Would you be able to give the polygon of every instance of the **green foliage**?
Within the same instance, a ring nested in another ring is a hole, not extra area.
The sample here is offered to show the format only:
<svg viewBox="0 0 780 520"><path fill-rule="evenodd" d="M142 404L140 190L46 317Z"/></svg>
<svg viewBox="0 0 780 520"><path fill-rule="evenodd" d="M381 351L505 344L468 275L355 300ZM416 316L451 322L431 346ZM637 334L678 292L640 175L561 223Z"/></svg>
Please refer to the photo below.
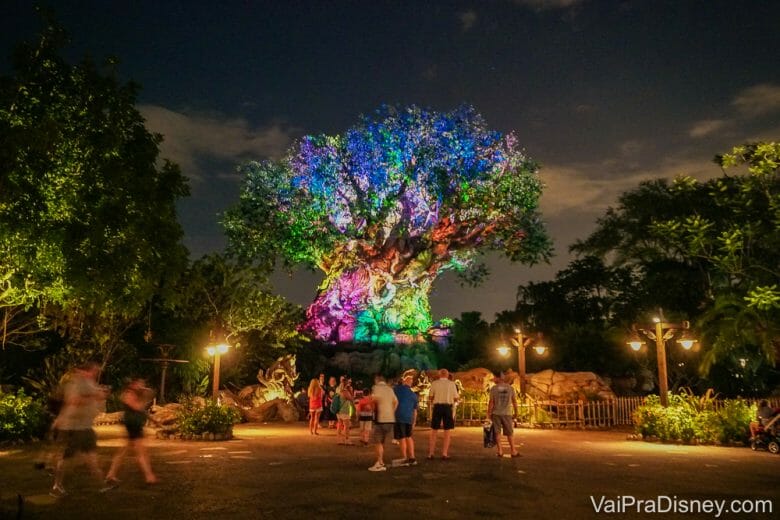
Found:
<svg viewBox="0 0 780 520"><path fill-rule="evenodd" d="M488 399L486 393L482 391L470 390L465 389L460 392L460 401L457 406L456 417L469 419L480 420L486 417L487 413Z"/></svg>
<svg viewBox="0 0 780 520"><path fill-rule="evenodd" d="M669 394L669 407L661 406L659 397L653 395L646 398L644 405L634 410L634 420L635 430L645 438L654 437L666 442L680 441L685 442L718 443L743 442L747 440L750 422L755 415L755 407L742 400L726 400L720 407L716 407L714 396L710 390L702 397L698 397L689 391L678 394Z"/></svg>
<svg viewBox="0 0 780 520"><path fill-rule="evenodd" d="M722 408L718 410L718 414L720 421L720 442L739 441L747 441L749 434L749 424L756 415L756 407L749 405L744 401L736 399L734 400L726 400Z"/></svg>
<svg viewBox="0 0 780 520"><path fill-rule="evenodd" d="M0 392L0 442L9 441L28 440L42 437L47 430L51 419L44 405L38 400L25 394L23 390L19 390L16 394Z"/></svg>
<svg viewBox="0 0 780 520"><path fill-rule="evenodd" d="M234 348L223 359L226 381L232 381L240 385L252 383L259 367L268 365L284 353L293 352L307 340L297 331L297 326L304 318L301 308L272 293L266 272L253 266L240 265L220 255L212 254L195 261L179 281L179 295L170 319L181 322L188 328L203 329L204 336L181 337L178 341L198 345L186 356L194 361L202 354L202 349L209 340L227 340ZM194 385L201 374L188 374L190 388ZM226 338L208 338L208 330L224 334ZM181 369L188 372L195 367L190 366Z"/></svg>
<svg viewBox="0 0 780 520"><path fill-rule="evenodd" d="M716 157L716 162L729 174L702 182L689 177L680 177L672 183L662 180L647 182L621 196L617 207L609 209L599 221L597 230L586 239L575 244L571 249L579 254L590 254L613 259L615 266L632 268L637 275L639 306L636 313L661 307L669 314L675 314L696 322L696 332L702 340L701 373L719 387L731 387L734 374L732 362L739 357L752 366L754 360L769 368L775 365L780 338L780 269L780 142L764 142L735 147L731 153Z"/></svg>
<svg viewBox="0 0 780 520"><path fill-rule="evenodd" d="M483 320L480 312L467 312L452 321L450 332L449 343L445 352L443 363L447 368L454 369L462 366L471 360L485 355L485 341L488 330L488 323Z"/></svg>
<svg viewBox="0 0 780 520"><path fill-rule="evenodd" d="M518 301L514 314L514 324L510 323L503 335L512 335L512 326L522 325L524 329L544 334L543 341L551 348L544 362L545 367L566 371L589 370L604 374L622 375L626 372L630 361L624 345L624 339L616 331L616 324L629 323L635 318L643 293L639 285L641 277L639 272L631 267L610 267L596 256L586 256L570 263L567 268L557 273L554 280L527 284L518 288ZM530 356L528 362L534 362L536 356Z"/></svg>
<svg viewBox="0 0 780 520"><path fill-rule="evenodd" d="M20 45L13 56L13 75L0 78L0 297L0 307L37 307L41 312L41 325L61 326L68 321L68 333L79 329L86 318L107 316L114 320L133 319L153 295L165 290L162 280L173 278L186 264L187 252L180 242L183 232L176 218L176 200L188 194L186 180L176 165L159 159L160 135L149 133L136 106L138 85L119 82L114 59L100 66L87 59L73 66L59 55L68 38L56 24L48 20L38 41ZM58 312L59 325L48 315L51 310ZM115 332L128 326L124 322Z"/></svg>
<svg viewBox="0 0 780 520"><path fill-rule="evenodd" d="M232 427L241 420L240 414L236 410L225 405L221 405L213 400L206 400L203 406L199 405L193 400L189 400L184 403L178 414L180 433L185 434L199 435L205 433L224 434L232 431Z"/></svg>

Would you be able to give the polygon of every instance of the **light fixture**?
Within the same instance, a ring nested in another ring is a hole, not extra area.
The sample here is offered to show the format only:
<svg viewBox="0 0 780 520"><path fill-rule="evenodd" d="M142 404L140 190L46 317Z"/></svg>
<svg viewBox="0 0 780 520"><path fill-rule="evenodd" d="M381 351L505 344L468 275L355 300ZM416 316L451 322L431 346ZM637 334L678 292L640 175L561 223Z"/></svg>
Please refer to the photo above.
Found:
<svg viewBox="0 0 780 520"><path fill-rule="evenodd" d="M681 345L684 350L690 350L697 341L691 337L686 330L684 330L682 336L676 341Z"/></svg>
<svg viewBox="0 0 780 520"><path fill-rule="evenodd" d="M539 355L543 355L546 351L546 347L542 345L538 345L533 347L537 354Z"/></svg>
<svg viewBox="0 0 780 520"><path fill-rule="evenodd" d="M496 349L500 355L505 357L509 355L510 351L510 348L504 345L497 347Z"/></svg>
<svg viewBox="0 0 780 520"><path fill-rule="evenodd" d="M633 350L638 352L642 347L644 343L641 339L636 329L634 329L628 342L627 343Z"/></svg>

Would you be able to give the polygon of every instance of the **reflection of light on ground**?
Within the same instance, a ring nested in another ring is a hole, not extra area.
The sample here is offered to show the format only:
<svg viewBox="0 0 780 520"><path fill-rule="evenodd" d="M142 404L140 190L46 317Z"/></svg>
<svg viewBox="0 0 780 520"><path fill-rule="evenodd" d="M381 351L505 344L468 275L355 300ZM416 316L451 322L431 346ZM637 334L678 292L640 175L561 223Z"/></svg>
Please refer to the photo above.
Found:
<svg viewBox="0 0 780 520"><path fill-rule="evenodd" d="M41 494L37 495L28 495L24 497L24 501L31 504L36 505L52 505L56 503L57 499L47 494Z"/></svg>
<svg viewBox="0 0 780 520"><path fill-rule="evenodd" d="M21 453L22 450L8 450L4 451L0 451L0 457L3 457L12 455L16 454Z"/></svg>

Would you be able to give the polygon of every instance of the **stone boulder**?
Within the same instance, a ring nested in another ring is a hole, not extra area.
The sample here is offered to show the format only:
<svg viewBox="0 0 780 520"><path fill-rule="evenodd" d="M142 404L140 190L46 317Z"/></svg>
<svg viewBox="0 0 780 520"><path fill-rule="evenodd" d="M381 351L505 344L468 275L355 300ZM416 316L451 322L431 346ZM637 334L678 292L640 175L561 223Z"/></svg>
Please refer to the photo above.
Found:
<svg viewBox="0 0 780 520"><path fill-rule="evenodd" d="M163 406L153 406L150 411L150 419L155 423L161 426L175 425L178 421L178 413L181 409L183 405L176 403L170 403Z"/></svg>
<svg viewBox="0 0 780 520"><path fill-rule="evenodd" d="M615 394L604 380L593 372L557 372L549 369L536 373L527 375L528 380L527 391L534 398L544 400L557 400L561 401L572 400L586 400L599 399L604 400L615 399Z"/></svg>
<svg viewBox="0 0 780 520"><path fill-rule="evenodd" d="M263 403L257 406L241 410L243 418L247 422L271 422L275 421L294 422L299 419L299 412L293 404L281 399L276 399Z"/></svg>
<svg viewBox="0 0 780 520"><path fill-rule="evenodd" d="M469 370L461 372L455 372L453 375L454 379L460 381L464 390L475 391L486 391L493 383L493 375L488 369L482 368L474 368ZM432 381L439 378L438 374L434 370L434 374L429 374L429 377L432 377Z"/></svg>

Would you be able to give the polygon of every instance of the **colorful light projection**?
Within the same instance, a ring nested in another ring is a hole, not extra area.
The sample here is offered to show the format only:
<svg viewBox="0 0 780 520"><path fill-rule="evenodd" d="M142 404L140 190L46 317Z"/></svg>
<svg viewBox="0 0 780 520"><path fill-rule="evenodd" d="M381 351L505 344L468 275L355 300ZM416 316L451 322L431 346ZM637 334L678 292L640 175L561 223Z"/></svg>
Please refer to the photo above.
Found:
<svg viewBox="0 0 780 520"><path fill-rule="evenodd" d="M486 272L476 258L481 251L497 249L516 261L533 263L550 255L550 244L536 211L542 188L536 165L518 149L514 136L488 130L481 116L471 107L465 106L448 113L437 113L414 107L403 109L385 107L339 136L304 136L280 162L250 163L244 167L246 178L239 206L228 213L224 223L233 249L252 259L276 250L288 266L303 264L319 267L326 275L308 312L304 329L318 339L328 342L392 343L397 335L423 335L433 325L428 298L434 281L443 271L456 270L465 281L476 282Z"/></svg>

